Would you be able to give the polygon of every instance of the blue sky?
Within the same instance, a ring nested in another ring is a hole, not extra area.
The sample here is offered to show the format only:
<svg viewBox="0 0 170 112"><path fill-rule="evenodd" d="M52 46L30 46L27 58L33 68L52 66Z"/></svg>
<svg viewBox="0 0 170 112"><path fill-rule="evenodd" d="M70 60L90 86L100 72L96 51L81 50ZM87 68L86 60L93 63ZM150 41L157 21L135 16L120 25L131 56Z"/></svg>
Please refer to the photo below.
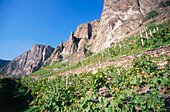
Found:
<svg viewBox="0 0 170 112"><path fill-rule="evenodd" d="M53 47L55 47L60 44L61 40L64 42L69 38L71 31L75 31L78 25L84 23L92 21L96 19L100 19L101 14L104 0L0 0L0 59L11 60L20 55L31 48L33 44L37 44L50 45Z"/></svg>

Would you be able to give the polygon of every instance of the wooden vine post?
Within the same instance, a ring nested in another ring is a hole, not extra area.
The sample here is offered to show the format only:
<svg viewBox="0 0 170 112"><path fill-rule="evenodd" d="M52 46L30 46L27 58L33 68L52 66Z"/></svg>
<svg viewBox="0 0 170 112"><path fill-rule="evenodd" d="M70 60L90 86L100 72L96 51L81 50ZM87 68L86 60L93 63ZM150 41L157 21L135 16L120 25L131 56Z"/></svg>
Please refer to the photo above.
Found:
<svg viewBox="0 0 170 112"><path fill-rule="evenodd" d="M156 33L155 27L154 29L154 33Z"/></svg>
<svg viewBox="0 0 170 112"><path fill-rule="evenodd" d="M101 68L101 63L99 59L99 68Z"/></svg>
<svg viewBox="0 0 170 112"><path fill-rule="evenodd" d="M67 69L66 80L66 85L68 85L68 75L69 77L68 71L68 67L67 65Z"/></svg>
<svg viewBox="0 0 170 112"><path fill-rule="evenodd" d="M150 34L152 37L152 33L150 29Z"/></svg>
<svg viewBox="0 0 170 112"><path fill-rule="evenodd" d="M120 50L121 52L121 44L119 44Z"/></svg>
<svg viewBox="0 0 170 112"><path fill-rule="evenodd" d="M148 34L146 30L146 37L148 40Z"/></svg>
<svg viewBox="0 0 170 112"><path fill-rule="evenodd" d="M142 46L144 45L142 35L141 30L140 33L141 38Z"/></svg>

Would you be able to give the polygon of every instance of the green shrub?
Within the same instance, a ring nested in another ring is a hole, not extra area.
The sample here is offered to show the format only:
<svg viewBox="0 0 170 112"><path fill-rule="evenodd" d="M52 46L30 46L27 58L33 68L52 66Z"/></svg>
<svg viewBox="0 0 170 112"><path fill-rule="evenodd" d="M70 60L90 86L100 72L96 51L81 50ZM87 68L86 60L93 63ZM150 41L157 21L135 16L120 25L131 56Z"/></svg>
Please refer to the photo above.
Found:
<svg viewBox="0 0 170 112"><path fill-rule="evenodd" d="M126 34L130 33L130 31L127 31Z"/></svg>
<svg viewBox="0 0 170 112"><path fill-rule="evenodd" d="M113 41L110 45L110 46L114 45L114 43Z"/></svg>
<svg viewBox="0 0 170 112"><path fill-rule="evenodd" d="M93 53L90 51L88 49L85 53L86 58L87 57L91 55Z"/></svg>
<svg viewBox="0 0 170 112"><path fill-rule="evenodd" d="M159 7L165 7L165 3L163 1L159 3Z"/></svg>
<svg viewBox="0 0 170 112"><path fill-rule="evenodd" d="M31 75L36 75L34 76L38 75L41 75L46 74L52 71L52 69L48 70L45 70L41 69L35 72L30 74Z"/></svg>
<svg viewBox="0 0 170 112"><path fill-rule="evenodd" d="M13 111L11 112L19 111L23 111L27 109L29 105L29 102L34 98L30 95L32 94L28 91L27 93L27 87L23 86L20 80L21 79L6 78L2 78L4 79L0 79L0 111L5 110L4 112L6 112Z"/></svg>
<svg viewBox="0 0 170 112"><path fill-rule="evenodd" d="M139 27L143 25L143 23L141 23L138 25Z"/></svg>
<svg viewBox="0 0 170 112"><path fill-rule="evenodd" d="M150 19L155 17L160 14L154 10L153 10L148 13L146 15L143 19L143 22L145 22Z"/></svg>
<svg viewBox="0 0 170 112"><path fill-rule="evenodd" d="M152 21L147 24L148 26L156 22L158 20L154 20Z"/></svg>
<svg viewBox="0 0 170 112"><path fill-rule="evenodd" d="M170 6L170 1L166 1L165 4L165 6Z"/></svg>
<svg viewBox="0 0 170 112"><path fill-rule="evenodd" d="M165 7L170 6L170 1L163 2L163 1L159 3L159 7Z"/></svg>
<svg viewBox="0 0 170 112"><path fill-rule="evenodd" d="M155 61L162 60L169 57L165 55L155 58L151 57L148 55L142 55L142 56L135 58L132 63L132 67L130 68L116 67L112 65L104 69L100 69L96 74L89 73L73 74L69 78L69 82L71 82L71 85L67 85L65 80L66 76L59 76L57 75L55 79L49 81L45 78L34 82L32 89L32 93L35 99L31 102L30 107L26 112L36 112L34 111L43 112L76 112L97 112L101 111L106 112L117 112L121 111L130 112L137 112L139 109L134 107L139 107L141 111L155 111L159 112L164 111L168 108L168 103L167 105L165 101L168 94L169 74L169 69L163 68L165 69L158 69ZM108 95L100 94L98 92L101 87L106 87L110 93ZM140 91L147 86L149 90L145 92ZM107 77L113 78L112 80L108 80ZM91 94L86 95L90 90ZM107 100L107 97L110 97L110 100Z"/></svg>

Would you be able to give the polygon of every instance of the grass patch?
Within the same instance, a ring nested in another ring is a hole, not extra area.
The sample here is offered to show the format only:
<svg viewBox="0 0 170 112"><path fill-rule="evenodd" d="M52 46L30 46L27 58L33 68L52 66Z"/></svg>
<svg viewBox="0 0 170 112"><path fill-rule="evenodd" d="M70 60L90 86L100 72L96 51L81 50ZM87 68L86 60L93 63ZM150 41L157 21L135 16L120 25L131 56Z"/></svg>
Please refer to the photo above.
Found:
<svg viewBox="0 0 170 112"><path fill-rule="evenodd" d="M43 75L48 73L54 70L50 69L50 70L41 69L35 72L30 74L31 75L36 75L34 76L39 75Z"/></svg>

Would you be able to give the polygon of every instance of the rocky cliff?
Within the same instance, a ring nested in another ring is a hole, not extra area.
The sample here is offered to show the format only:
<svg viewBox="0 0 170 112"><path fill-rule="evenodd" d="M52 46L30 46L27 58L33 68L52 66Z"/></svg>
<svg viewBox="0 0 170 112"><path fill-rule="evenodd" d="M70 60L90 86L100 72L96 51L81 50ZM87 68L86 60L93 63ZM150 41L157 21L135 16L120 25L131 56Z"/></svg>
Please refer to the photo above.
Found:
<svg viewBox="0 0 170 112"><path fill-rule="evenodd" d="M100 20L95 20L91 22L88 22L84 24L80 24L77 28L74 34L73 32L72 32L69 39L64 43L64 47L63 51L60 51L60 54L63 59L68 59L66 58L70 57L70 61L71 63L79 61L85 58L85 52L88 50L93 52L96 53L110 46L111 43L119 41L126 33L131 31L138 27L138 26L142 21L143 16L150 11L155 9L161 1L162 0L104 0L104 5ZM49 59L52 60L57 60L58 58L57 59L58 55L50 58L56 58L54 59ZM55 54L57 53L52 53Z"/></svg>
<svg viewBox="0 0 170 112"><path fill-rule="evenodd" d="M7 75L19 76L20 75L27 75L40 69L40 68L43 64L50 56L54 50L55 49L50 46L40 45L33 45L32 49L19 56L10 62L7 66L3 71L5 71Z"/></svg>
<svg viewBox="0 0 170 112"><path fill-rule="evenodd" d="M131 31L138 27L138 26L142 21L143 16L150 11L155 9L162 0L104 0L104 4L102 14L101 13L101 18L93 21L82 24L79 25L76 30L74 34L73 30L68 40L66 42L62 43L54 49L52 47L48 46L38 45L34 45L30 51L26 52L20 56L16 58L11 62L8 65L4 71L8 74L14 75L15 74L25 74L27 75L39 69L43 64L47 64L47 63L51 64L61 58L64 60L69 60L69 63L74 63L80 61L86 57L85 55L86 51L90 51L94 53L96 53L108 47L109 47L112 42L118 42L126 33Z"/></svg>
<svg viewBox="0 0 170 112"><path fill-rule="evenodd" d="M56 61L60 58L63 58L63 60L69 59L70 63L74 63L80 61L85 58L85 52L91 48L94 40L96 38L98 27L100 20L98 19L91 22L83 23L85 24L80 24L77 28L75 33L72 31L69 38L64 44L61 43L60 45L56 47L50 58L45 62L45 64L49 63L51 64L54 62L52 61ZM57 50L60 49L61 49L61 44L62 44L62 50Z"/></svg>
<svg viewBox="0 0 170 112"><path fill-rule="evenodd" d="M91 50L94 52L97 52L106 48L109 47L112 42L114 42L118 41L128 32L133 30L138 27L138 26L142 21L143 16L148 12L156 8L160 2L162 0L104 0L104 5L103 10L101 16L100 22L98 27L98 31L95 40L94 40L92 45L93 45Z"/></svg>

